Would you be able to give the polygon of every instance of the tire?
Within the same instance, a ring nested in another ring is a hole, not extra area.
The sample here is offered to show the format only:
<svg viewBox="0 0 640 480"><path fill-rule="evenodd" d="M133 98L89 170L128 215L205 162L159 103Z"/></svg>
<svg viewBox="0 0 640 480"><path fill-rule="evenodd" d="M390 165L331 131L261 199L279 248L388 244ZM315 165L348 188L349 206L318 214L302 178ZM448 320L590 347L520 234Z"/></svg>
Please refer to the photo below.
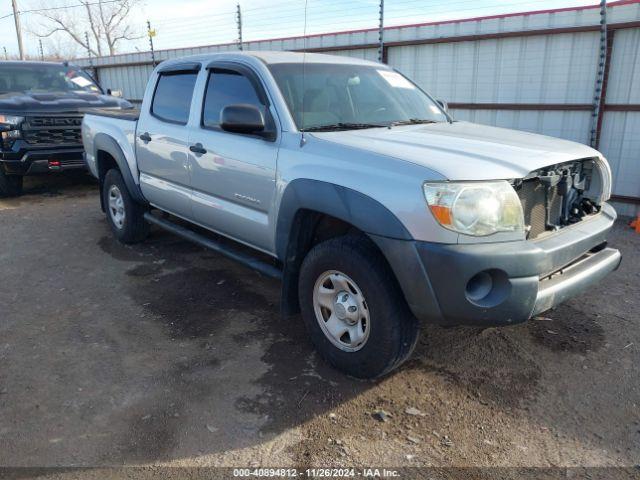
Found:
<svg viewBox="0 0 640 480"><path fill-rule="evenodd" d="M120 242L127 244L139 243L145 239L148 235L149 229L149 225L144 219L145 208L133 200L128 190L120 172L116 169L110 169L105 176L102 188L103 201L106 211L107 220L113 233Z"/></svg>
<svg viewBox="0 0 640 480"><path fill-rule="evenodd" d="M22 194L23 186L23 177L16 175L6 175L0 169L0 198L3 197L5 198L18 196Z"/></svg>
<svg viewBox="0 0 640 480"><path fill-rule="evenodd" d="M353 377L370 379L384 375L400 365L410 356L417 342L419 331L419 322L410 311L394 276L385 260L370 240L363 236L348 235L328 240L317 245L308 253L302 264L299 279L299 296L302 316L313 343L322 357L333 366ZM320 306L335 301L331 310ZM349 329L346 335L337 338L345 328ZM355 326L348 322L358 322Z"/></svg>

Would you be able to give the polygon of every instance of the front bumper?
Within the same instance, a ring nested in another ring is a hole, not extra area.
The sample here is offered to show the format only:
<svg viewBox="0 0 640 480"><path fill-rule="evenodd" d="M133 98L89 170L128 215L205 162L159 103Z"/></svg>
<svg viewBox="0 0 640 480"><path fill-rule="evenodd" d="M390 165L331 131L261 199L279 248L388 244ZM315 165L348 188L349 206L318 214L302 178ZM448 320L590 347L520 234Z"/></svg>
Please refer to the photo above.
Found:
<svg viewBox="0 0 640 480"><path fill-rule="evenodd" d="M29 175L76 169L86 169L86 163L83 156L83 149L81 145L77 147L54 148L38 149L23 149L16 151L0 153L0 167L5 174L12 175Z"/></svg>
<svg viewBox="0 0 640 480"><path fill-rule="evenodd" d="M591 218L567 227L548 237L529 241L449 245L423 242L409 242L372 236L392 267L413 313L422 320L443 325L471 325L486 326L509 325L525 321L533 316L551 308L597 283L619 266L621 259L620 251L606 247L607 235L616 218L615 210L605 203L600 213Z"/></svg>

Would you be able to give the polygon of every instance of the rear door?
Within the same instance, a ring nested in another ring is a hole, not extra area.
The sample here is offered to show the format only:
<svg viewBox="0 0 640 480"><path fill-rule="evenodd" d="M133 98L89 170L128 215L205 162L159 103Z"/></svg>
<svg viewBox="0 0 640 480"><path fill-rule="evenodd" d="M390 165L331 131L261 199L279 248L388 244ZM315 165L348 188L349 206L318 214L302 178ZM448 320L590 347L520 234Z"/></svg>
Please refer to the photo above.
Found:
<svg viewBox="0 0 640 480"><path fill-rule="evenodd" d="M188 152L188 123L193 99L193 95L200 64L186 64L184 65L173 65L164 70L160 70L150 101L146 101L137 127L136 152L140 176L141 189L146 199L152 204L168 212L187 218L191 218L191 194L190 185L191 181Z"/></svg>
<svg viewBox="0 0 640 480"><path fill-rule="evenodd" d="M226 62L209 65L204 93L199 110L202 118L191 128L190 145L198 150L190 153L192 166L193 214L196 222L213 230L269 253L273 253L272 216L279 139L276 127L275 110L271 107L266 92L257 75L247 66ZM263 136L227 132L220 128L220 115L225 106L249 103L259 108L264 116L267 134Z"/></svg>

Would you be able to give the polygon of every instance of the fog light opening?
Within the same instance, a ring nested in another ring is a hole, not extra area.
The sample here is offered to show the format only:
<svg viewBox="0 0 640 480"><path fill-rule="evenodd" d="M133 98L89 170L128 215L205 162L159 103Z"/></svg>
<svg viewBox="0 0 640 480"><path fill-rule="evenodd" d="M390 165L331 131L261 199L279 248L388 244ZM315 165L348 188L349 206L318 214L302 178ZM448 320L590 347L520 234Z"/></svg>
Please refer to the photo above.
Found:
<svg viewBox="0 0 640 480"><path fill-rule="evenodd" d="M488 272L480 272L472 277L467 284L466 292L467 298L473 302L478 302L486 298L491 292L493 288L493 280L491 276Z"/></svg>
<svg viewBox="0 0 640 480"><path fill-rule="evenodd" d="M491 269L480 272L475 275L467 282L465 294L468 301L477 306L484 308L492 308L498 306L509 297L512 285L506 272L498 269Z"/></svg>

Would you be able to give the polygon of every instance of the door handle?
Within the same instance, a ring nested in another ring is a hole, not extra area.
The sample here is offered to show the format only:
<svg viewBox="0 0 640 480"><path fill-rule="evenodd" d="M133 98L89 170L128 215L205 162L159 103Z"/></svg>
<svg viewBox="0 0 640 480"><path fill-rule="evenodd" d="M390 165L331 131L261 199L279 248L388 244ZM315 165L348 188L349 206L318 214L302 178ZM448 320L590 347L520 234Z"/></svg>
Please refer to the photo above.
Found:
<svg viewBox="0 0 640 480"><path fill-rule="evenodd" d="M196 143L198 144L192 145L188 148L191 152L202 155L207 153L207 150L203 147L201 143Z"/></svg>
<svg viewBox="0 0 640 480"><path fill-rule="evenodd" d="M152 139L149 133L147 131L139 136L140 139L147 143L151 141Z"/></svg>

